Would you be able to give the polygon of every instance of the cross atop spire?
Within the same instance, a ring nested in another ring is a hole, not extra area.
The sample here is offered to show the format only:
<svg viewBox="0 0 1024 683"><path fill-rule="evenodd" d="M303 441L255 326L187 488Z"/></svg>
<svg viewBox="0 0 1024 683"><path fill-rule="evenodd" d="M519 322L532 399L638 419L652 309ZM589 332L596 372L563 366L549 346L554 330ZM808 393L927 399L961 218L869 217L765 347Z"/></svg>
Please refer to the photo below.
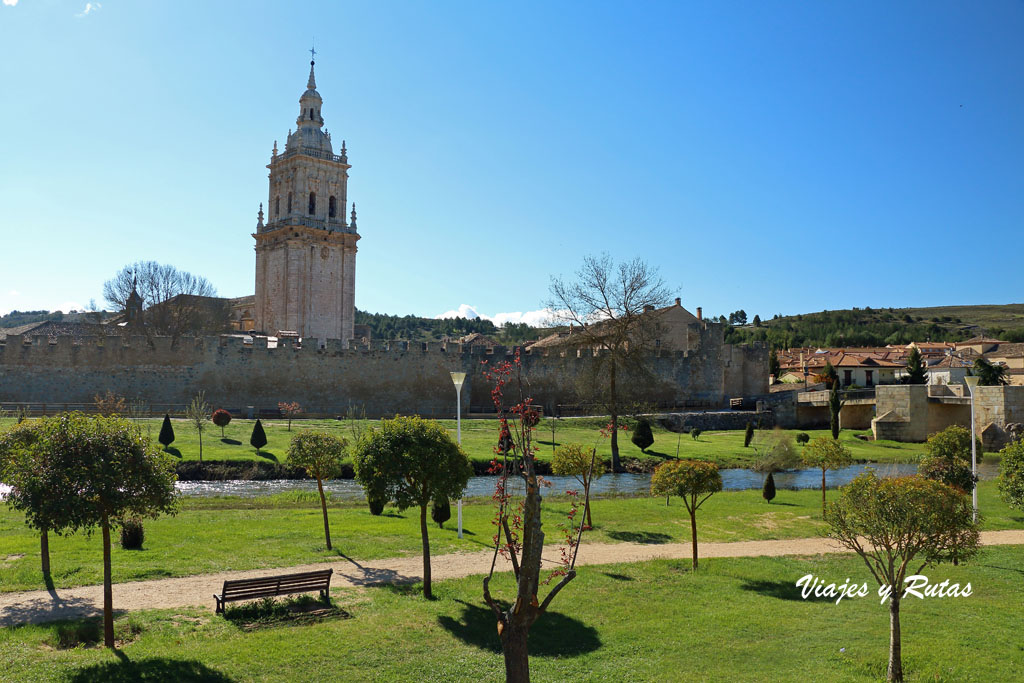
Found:
<svg viewBox="0 0 1024 683"><path fill-rule="evenodd" d="M310 49L311 57L311 62L315 60L315 56L316 52L315 49L315 45Z"/></svg>

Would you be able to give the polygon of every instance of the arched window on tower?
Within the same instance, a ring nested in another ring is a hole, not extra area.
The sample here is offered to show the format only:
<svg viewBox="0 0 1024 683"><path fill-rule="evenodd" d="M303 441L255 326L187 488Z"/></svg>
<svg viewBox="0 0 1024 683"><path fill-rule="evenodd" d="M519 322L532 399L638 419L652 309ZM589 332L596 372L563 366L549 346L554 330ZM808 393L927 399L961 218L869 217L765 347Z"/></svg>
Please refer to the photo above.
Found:
<svg viewBox="0 0 1024 683"><path fill-rule="evenodd" d="M292 192L289 192L287 196L287 213L291 215L292 209Z"/></svg>
<svg viewBox="0 0 1024 683"><path fill-rule="evenodd" d="M309 215L315 215L316 211L316 196L315 192L310 192L309 195L308 211Z"/></svg>
<svg viewBox="0 0 1024 683"><path fill-rule="evenodd" d="M275 197L275 198L275 205L274 212L275 218L280 218L280 196Z"/></svg>
<svg viewBox="0 0 1024 683"><path fill-rule="evenodd" d="M333 195L329 197L329 217L332 218L336 217L336 199Z"/></svg>

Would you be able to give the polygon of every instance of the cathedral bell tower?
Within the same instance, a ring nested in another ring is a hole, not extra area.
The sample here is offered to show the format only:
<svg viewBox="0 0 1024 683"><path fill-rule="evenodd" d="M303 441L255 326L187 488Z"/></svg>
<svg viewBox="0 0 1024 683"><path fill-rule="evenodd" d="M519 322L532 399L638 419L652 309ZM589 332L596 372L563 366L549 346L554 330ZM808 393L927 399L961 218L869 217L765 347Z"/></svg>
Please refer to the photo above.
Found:
<svg viewBox="0 0 1024 683"><path fill-rule="evenodd" d="M283 331L294 331L305 339L339 339L347 342L353 338L355 262L358 238L353 204L350 221L346 221L348 172L347 151L343 140L339 156L334 154L330 135L325 129L321 111L322 99L316 88L314 69L315 62L311 61L307 88L299 99L300 109L295 132L289 131L284 151L279 153L276 140L269 165L269 191L267 220L264 224L262 207L256 229L255 325L257 331L273 336Z"/></svg>

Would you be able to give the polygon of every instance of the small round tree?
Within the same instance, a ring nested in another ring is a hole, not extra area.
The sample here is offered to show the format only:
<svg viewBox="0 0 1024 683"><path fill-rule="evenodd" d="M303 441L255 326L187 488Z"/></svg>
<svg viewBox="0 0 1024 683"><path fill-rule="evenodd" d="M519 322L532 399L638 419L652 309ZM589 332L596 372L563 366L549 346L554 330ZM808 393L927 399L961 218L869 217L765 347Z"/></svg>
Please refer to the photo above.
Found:
<svg viewBox="0 0 1024 683"><path fill-rule="evenodd" d="M692 428L690 434L692 439L695 441L699 440L700 435L702 434L702 430L698 428Z"/></svg>
<svg viewBox="0 0 1024 683"><path fill-rule="evenodd" d="M175 440L175 436L172 424L168 413L165 416L159 433L158 440L164 447L166 449Z"/></svg>
<svg viewBox="0 0 1024 683"><path fill-rule="evenodd" d="M653 473L651 483L651 491L653 495L675 495L682 498L690 516L692 544L692 566L695 571L698 567L697 529L695 516L698 509L711 495L722 490L722 479L716 464L703 461L682 460L663 463Z"/></svg>
<svg viewBox="0 0 1024 683"><path fill-rule="evenodd" d="M828 535L861 557L880 586L888 591L890 619L890 651L887 675L888 681L902 681L900 609L906 576L920 574L925 567L941 561L968 558L979 549L979 532L969 500L962 492L947 485L918 476L879 479L869 470L841 489L838 500L826 506L825 520L829 526Z"/></svg>
<svg viewBox="0 0 1024 683"><path fill-rule="evenodd" d="M257 454L260 454L260 449L267 445L268 440L260 419L257 419L253 428L250 439L250 445L256 449Z"/></svg>
<svg viewBox="0 0 1024 683"><path fill-rule="evenodd" d="M559 476L573 476L584 489L585 508L584 512L587 528L593 528L589 501L589 491L594 479L598 478L604 473L605 467L604 462L596 458L596 449L575 443L558 446L551 461L552 473Z"/></svg>
<svg viewBox="0 0 1024 683"><path fill-rule="evenodd" d="M773 473L769 472L765 480L762 491L762 497L770 504L776 495L776 488L774 480Z"/></svg>
<svg viewBox="0 0 1024 683"><path fill-rule="evenodd" d="M820 469L822 474L821 484L822 500L822 513L824 516L826 501L826 471L830 469L838 469L848 466L852 463L852 457L848 448L839 441L825 437L820 437L815 439L802 449L801 460L805 466Z"/></svg>
<svg viewBox="0 0 1024 683"><path fill-rule="evenodd" d="M338 476L346 450L346 442L342 439L320 431L302 431L293 437L287 453L287 460L290 465L303 468L310 476L316 479L322 508L326 548L331 551L332 547L328 518L326 498L323 488L323 481Z"/></svg>
<svg viewBox="0 0 1024 683"><path fill-rule="evenodd" d="M215 425L220 427L222 431L222 440L224 437L224 428L230 423L232 418L230 413L224 409L218 409L213 412L211 420Z"/></svg>
<svg viewBox="0 0 1024 683"><path fill-rule="evenodd" d="M1020 509L1024 509L1024 440L1018 440L1005 447L1000 453L1002 457L998 484L1001 496L1007 504Z"/></svg>
<svg viewBox="0 0 1024 683"><path fill-rule="evenodd" d="M754 427L752 423L748 422L746 425L744 435L744 448L749 447L753 438L754 434Z"/></svg>
<svg viewBox="0 0 1024 683"><path fill-rule="evenodd" d="M23 421L0 436L0 480L12 487L5 500L9 506L24 513L26 524L40 533L41 571L47 581L50 577L49 531L55 530L58 534L62 521L61 499L53 493L62 490L66 483L59 478L61 474L50 465L50 454L40 442L42 422Z"/></svg>
<svg viewBox="0 0 1024 683"><path fill-rule="evenodd" d="M942 482L969 494L975 487L977 480L971 468L971 434L970 429L954 425L929 436L925 446L925 452L920 461L918 472L926 478ZM979 440L977 447L977 460L981 460L981 445Z"/></svg>
<svg viewBox="0 0 1024 683"><path fill-rule="evenodd" d="M449 500L445 497L441 497L434 500L431 507L431 517L434 522L438 524L439 528L443 528L443 523L451 518L451 509Z"/></svg>
<svg viewBox="0 0 1024 683"><path fill-rule="evenodd" d="M473 472L471 464L465 454L445 429L435 422L416 417L398 417L383 420L378 428L364 433L354 451L356 478L369 493L381 494L402 510L415 506L420 507L420 523L423 551L424 597L432 598L427 510L432 501L440 498L455 499L460 498Z"/></svg>
<svg viewBox="0 0 1024 683"><path fill-rule="evenodd" d="M654 438L650 423L645 419L640 419L637 423L636 428L631 438L633 444L637 446L644 453L654 442Z"/></svg>

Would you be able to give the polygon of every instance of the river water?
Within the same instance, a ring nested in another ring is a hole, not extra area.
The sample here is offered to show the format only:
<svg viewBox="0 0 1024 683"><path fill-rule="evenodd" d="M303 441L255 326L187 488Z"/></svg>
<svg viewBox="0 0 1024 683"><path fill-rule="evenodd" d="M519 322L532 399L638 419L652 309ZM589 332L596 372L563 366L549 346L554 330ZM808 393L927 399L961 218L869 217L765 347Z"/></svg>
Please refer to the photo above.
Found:
<svg viewBox="0 0 1024 683"><path fill-rule="evenodd" d="M184 496L233 496L250 497L295 491L316 491L316 482L308 480L271 480L265 481L230 480L226 481L195 481L179 482L175 485ZM651 474L606 474L595 481L590 490L593 496L639 495L649 493ZM827 472L826 483L829 488L844 485L868 468L873 468L879 476L888 477L916 474L917 464L856 464L855 465ZM775 473L774 479L777 489L818 489L821 484L821 471L816 468ZM761 489L764 479L763 475L748 469L723 469L721 472L724 490ZM335 499L357 501L365 499L362 489L355 480L343 480L324 481L324 487ZM489 497L493 494L496 478L492 476L471 477L465 493L465 497ZM544 478L552 483L549 492L557 494L569 489L582 489L573 477L548 476ZM985 462L978 465L979 478L990 479L998 475L998 465L992 462Z"/></svg>

